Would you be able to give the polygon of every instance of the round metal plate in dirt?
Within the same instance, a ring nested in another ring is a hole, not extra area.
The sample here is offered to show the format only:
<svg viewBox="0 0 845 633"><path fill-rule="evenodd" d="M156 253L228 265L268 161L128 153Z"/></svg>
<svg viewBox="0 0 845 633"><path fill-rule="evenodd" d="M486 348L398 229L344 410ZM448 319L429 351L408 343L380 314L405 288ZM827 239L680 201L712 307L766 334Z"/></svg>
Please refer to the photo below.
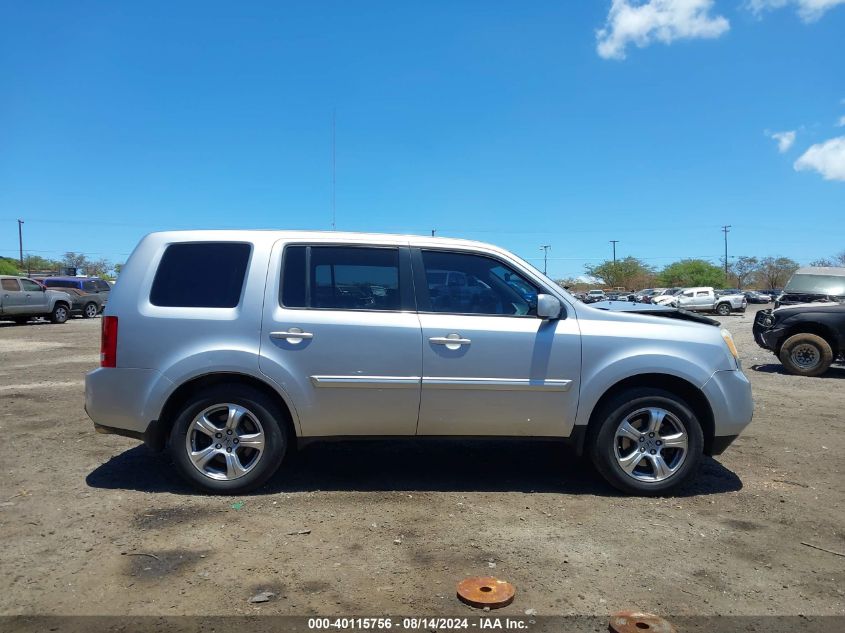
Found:
<svg viewBox="0 0 845 633"><path fill-rule="evenodd" d="M471 606L479 608L489 607L491 609L505 607L513 601L515 594L515 589L510 583L493 577L471 577L460 582L457 587L458 598L463 602Z"/></svg>
<svg viewBox="0 0 845 633"><path fill-rule="evenodd" d="M611 617L608 629L613 633L677 633L676 628L668 621L656 615L652 614L633 611L624 611L615 614Z"/></svg>

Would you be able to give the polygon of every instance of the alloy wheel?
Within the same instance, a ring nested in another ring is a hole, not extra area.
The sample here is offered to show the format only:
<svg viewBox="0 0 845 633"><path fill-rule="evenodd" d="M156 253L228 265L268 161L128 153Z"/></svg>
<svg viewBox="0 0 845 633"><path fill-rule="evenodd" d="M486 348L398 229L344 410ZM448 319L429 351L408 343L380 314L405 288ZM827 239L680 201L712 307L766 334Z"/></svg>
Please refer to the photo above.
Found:
<svg viewBox="0 0 845 633"><path fill-rule="evenodd" d="M680 419L668 410L658 407L648 407L631 412L617 427L614 444L614 454L619 466L630 477L641 482L658 482L666 480L677 472L686 460L688 452L688 436L687 431Z"/></svg>
<svg viewBox="0 0 845 633"><path fill-rule="evenodd" d="M185 447L189 458L194 467L203 475L215 480L228 481L242 477L254 469L264 453L265 435L262 425L255 414L245 407L230 403L221 403L208 407L195 416L188 428Z"/></svg>

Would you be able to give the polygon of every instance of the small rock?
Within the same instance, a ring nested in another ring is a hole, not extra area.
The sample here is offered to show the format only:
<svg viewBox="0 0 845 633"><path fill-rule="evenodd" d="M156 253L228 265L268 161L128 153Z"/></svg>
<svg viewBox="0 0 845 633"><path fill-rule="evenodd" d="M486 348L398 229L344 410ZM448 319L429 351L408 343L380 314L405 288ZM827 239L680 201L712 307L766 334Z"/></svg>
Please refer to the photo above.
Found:
<svg viewBox="0 0 845 633"><path fill-rule="evenodd" d="M399 538L395 539L394 539L393 543L396 545L400 545L402 544L402 540Z"/></svg>
<svg viewBox="0 0 845 633"><path fill-rule="evenodd" d="M531 608L524 610L524 614L528 616L534 616L537 614L537 610L532 608Z"/></svg>
<svg viewBox="0 0 845 633"><path fill-rule="evenodd" d="M274 592L268 591L262 591L255 595L250 598L249 601L251 603L262 603L267 602L276 595Z"/></svg>
<svg viewBox="0 0 845 633"><path fill-rule="evenodd" d="M488 562L488 567L491 568L496 568L496 566L497 566L495 562Z"/></svg>

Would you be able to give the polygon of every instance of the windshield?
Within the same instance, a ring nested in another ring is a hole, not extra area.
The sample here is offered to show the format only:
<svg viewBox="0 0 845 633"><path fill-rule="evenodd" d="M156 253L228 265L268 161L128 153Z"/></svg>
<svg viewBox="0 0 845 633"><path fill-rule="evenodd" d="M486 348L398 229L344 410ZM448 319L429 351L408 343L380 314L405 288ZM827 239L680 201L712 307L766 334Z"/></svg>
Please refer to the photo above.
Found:
<svg viewBox="0 0 845 633"><path fill-rule="evenodd" d="M807 293L837 295L845 295L845 275L826 275L804 274L795 274L786 285L784 291L788 293Z"/></svg>

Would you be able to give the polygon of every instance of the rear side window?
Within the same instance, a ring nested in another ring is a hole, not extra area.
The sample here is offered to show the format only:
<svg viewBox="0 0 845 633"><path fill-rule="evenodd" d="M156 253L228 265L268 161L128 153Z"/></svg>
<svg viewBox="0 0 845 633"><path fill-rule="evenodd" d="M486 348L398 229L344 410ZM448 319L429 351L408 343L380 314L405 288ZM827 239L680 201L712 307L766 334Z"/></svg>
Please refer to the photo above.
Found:
<svg viewBox="0 0 845 633"><path fill-rule="evenodd" d="M11 279L5 278L0 280L0 284L3 290L12 291L20 291L20 287L18 281L15 279Z"/></svg>
<svg viewBox="0 0 845 633"><path fill-rule="evenodd" d="M84 291L92 293L97 291L97 287L93 281L84 281L82 287Z"/></svg>
<svg viewBox="0 0 845 633"><path fill-rule="evenodd" d="M159 264L150 293L150 302L154 305L166 307L193 307L230 308L238 305L243 286L251 248L250 244L225 242L227 243L181 243L168 246Z"/></svg>
<svg viewBox="0 0 845 633"><path fill-rule="evenodd" d="M285 249L281 295L282 305L286 307L305 308L361 310L400 310L401 303L399 287L399 251L394 248L339 247L329 246L291 246Z"/></svg>

